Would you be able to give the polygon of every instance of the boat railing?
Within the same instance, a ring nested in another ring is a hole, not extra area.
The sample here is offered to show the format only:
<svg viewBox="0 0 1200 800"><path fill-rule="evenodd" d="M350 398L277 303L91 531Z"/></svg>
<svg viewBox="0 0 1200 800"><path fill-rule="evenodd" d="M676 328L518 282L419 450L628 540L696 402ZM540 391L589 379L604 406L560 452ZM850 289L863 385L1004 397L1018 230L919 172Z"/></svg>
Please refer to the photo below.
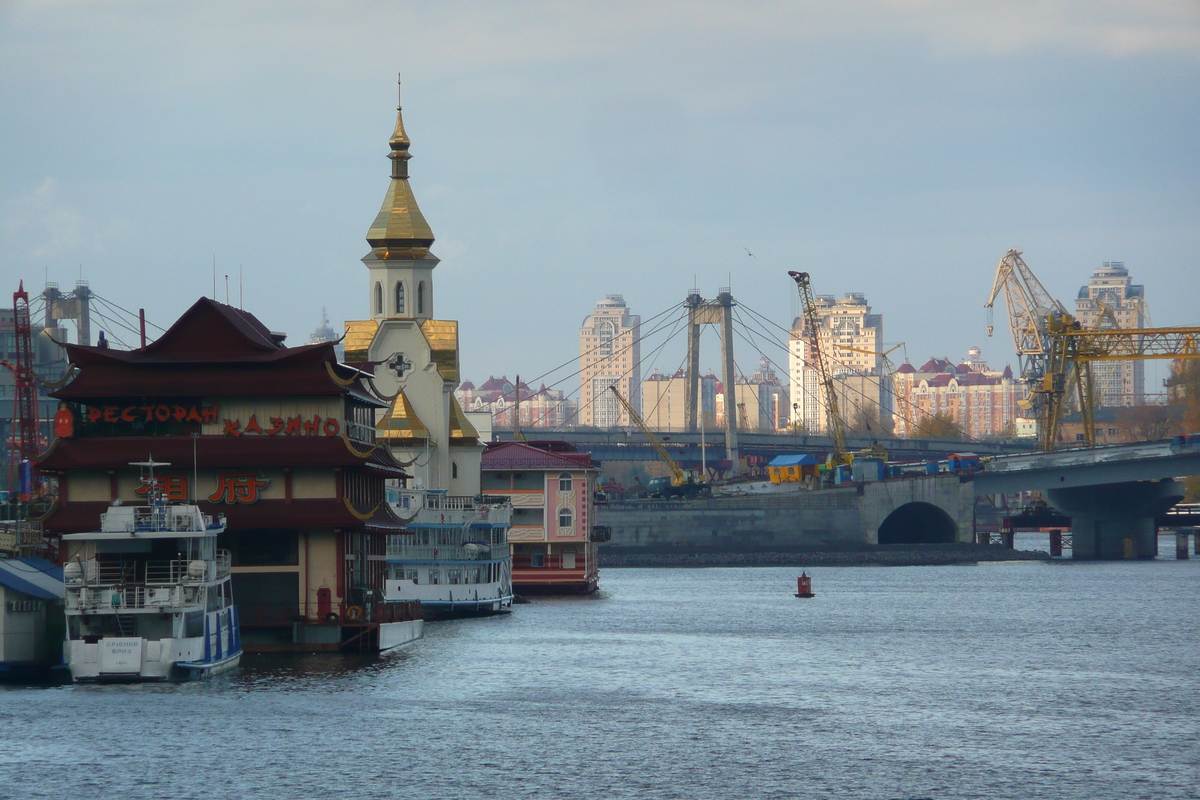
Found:
<svg viewBox="0 0 1200 800"><path fill-rule="evenodd" d="M170 610L202 605L204 601L203 590L195 586L154 586L140 585L120 585L93 587L89 586L74 588L68 591L66 597L66 608L70 611L119 612L126 610L155 609Z"/></svg>
<svg viewBox="0 0 1200 800"><path fill-rule="evenodd" d="M206 515L202 515L195 507L185 508L169 506L140 506L125 509L115 512L107 512L101 515L101 529L107 532L126 532L131 533L157 531L194 531L207 529L212 522Z"/></svg>
<svg viewBox="0 0 1200 800"><path fill-rule="evenodd" d="M426 561L436 560L441 561L478 561L490 559L493 550L491 546L480 546L476 543L470 543L466 546L458 545L439 546L411 545L389 541L386 553L386 558L394 560L401 559L405 560ZM504 546L501 550L503 555Z"/></svg>
<svg viewBox="0 0 1200 800"><path fill-rule="evenodd" d="M218 550L214 559L173 559L168 561L134 562L98 562L93 560L74 562L80 566L78 570L66 569L65 578L68 586L104 587L121 585L130 586L151 586L155 587L179 585L188 586L222 580L230 575L231 556L228 550Z"/></svg>

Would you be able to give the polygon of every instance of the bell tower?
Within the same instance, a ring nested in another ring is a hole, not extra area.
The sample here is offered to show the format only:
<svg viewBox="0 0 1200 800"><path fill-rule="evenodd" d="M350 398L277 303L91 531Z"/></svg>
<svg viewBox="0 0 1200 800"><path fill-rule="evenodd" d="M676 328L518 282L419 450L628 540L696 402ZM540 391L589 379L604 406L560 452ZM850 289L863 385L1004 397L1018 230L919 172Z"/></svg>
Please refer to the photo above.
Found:
<svg viewBox="0 0 1200 800"><path fill-rule="evenodd" d="M372 249L362 260L369 270L370 316L377 321L396 318L422 321L433 318L433 289L432 272L440 260L429 251L434 239L432 230L419 209L410 185L408 169L410 141L403 125L402 108L398 103L395 130L390 140L391 180L380 210L368 231L367 240Z"/></svg>

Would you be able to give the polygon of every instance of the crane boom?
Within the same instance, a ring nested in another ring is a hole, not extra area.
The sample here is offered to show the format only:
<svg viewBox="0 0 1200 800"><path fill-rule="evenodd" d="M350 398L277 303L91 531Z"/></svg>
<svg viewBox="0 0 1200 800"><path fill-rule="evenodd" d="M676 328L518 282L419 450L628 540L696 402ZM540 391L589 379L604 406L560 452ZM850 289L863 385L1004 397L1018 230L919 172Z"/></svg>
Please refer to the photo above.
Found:
<svg viewBox="0 0 1200 800"><path fill-rule="evenodd" d="M844 425L839 412L836 394L830 373L826 364L820 343L820 321L818 317L809 274L804 272L788 271L789 275L796 283L807 328L810 332L819 379L823 392L823 400L828 420L829 431L833 440L833 448L828 457L828 463L833 466L850 463L851 459L846 450Z"/></svg>
<svg viewBox="0 0 1200 800"><path fill-rule="evenodd" d="M644 435L659 456L667 466L671 473L673 485L680 486L687 482L687 475L645 423L641 417L613 384L608 387Z"/></svg>

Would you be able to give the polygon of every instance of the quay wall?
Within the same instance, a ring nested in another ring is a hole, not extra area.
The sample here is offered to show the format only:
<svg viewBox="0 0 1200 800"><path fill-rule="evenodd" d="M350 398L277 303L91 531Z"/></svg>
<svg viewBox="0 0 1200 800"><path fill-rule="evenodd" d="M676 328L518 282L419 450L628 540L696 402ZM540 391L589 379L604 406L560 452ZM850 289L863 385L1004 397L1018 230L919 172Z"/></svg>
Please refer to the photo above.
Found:
<svg viewBox="0 0 1200 800"><path fill-rule="evenodd" d="M974 542L974 491L971 483L953 475L938 475L773 494L746 495L688 500L648 500L611 503L597 507L597 524L611 527L612 537L605 549L656 551L665 547L733 552L754 550L865 547L879 544L878 529L897 509L926 504L940 509L954 529L953 542Z"/></svg>
<svg viewBox="0 0 1200 800"><path fill-rule="evenodd" d="M612 538L606 548L655 548L666 546L725 549L780 547L792 549L819 546L865 544L859 491L850 485L813 492L688 500L637 501L606 504L597 508L597 524L612 527Z"/></svg>

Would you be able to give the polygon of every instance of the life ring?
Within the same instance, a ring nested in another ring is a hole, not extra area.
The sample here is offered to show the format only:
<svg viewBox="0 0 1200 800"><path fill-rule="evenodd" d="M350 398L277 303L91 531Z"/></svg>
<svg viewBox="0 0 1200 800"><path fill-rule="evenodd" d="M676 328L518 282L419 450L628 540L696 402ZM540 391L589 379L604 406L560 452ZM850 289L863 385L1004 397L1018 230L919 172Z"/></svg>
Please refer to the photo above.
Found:
<svg viewBox="0 0 1200 800"><path fill-rule="evenodd" d="M360 606L354 605L347 608L346 615L347 620L352 621L357 621L361 619L363 615L363 610Z"/></svg>

